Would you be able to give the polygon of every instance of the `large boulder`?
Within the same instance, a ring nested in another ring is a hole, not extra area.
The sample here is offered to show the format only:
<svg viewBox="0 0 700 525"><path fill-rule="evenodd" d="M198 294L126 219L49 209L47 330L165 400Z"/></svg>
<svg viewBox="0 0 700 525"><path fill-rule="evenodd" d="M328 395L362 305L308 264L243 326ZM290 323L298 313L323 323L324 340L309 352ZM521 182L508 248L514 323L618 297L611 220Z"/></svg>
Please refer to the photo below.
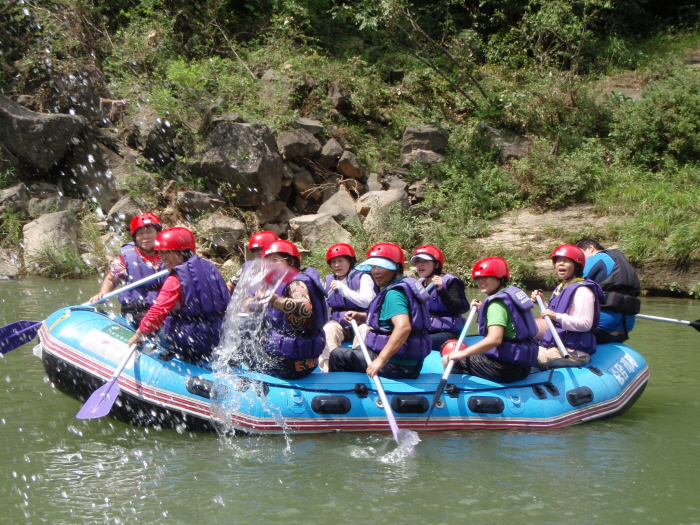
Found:
<svg viewBox="0 0 700 525"><path fill-rule="evenodd" d="M320 121L312 119L304 118L298 118L294 120L294 124L300 128L304 129L309 132L313 135L317 135L324 130L324 126Z"/></svg>
<svg viewBox="0 0 700 525"><path fill-rule="evenodd" d="M400 163L402 167L409 167L412 163L425 164L430 164L439 162L443 160L447 148L449 135L445 130L437 126L430 125L417 127L409 126L405 129L402 140Z"/></svg>
<svg viewBox="0 0 700 525"><path fill-rule="evenodd" d="M204 238L211 243L216 251L221 251L227 253L234 251L240 239L246 236L246 227L243 222L235 218L227 216L217 212L212 214L197 223L198 229Z"/></svg>
<svg viewBox="0 0 700 525"><path fill-rule="evenodd" d="M238 206L258 206L272 202L281 190L284 176L284 166L271 130L263 124L244 124L232 122L220 122L213 129L206 142L205 152L188 163L188 168L195 174L220 184L227 183L235 192L230 199Z"/></svg>
<svg viewBox="0 0 700 525"><path fill-rule="evenodd" d="M126 144L130 147L138 151L151 162L157 165L164 165L174 160L177 147L176 141L177 135L176 129L168 119L160 115L152 107L144 105L137 108L134 114L128 121L123 134Z"/></svg>
<svg viewBox="0 0 700 525"><path fill-rule="evenodd" d="M0 213L9 210L19 214L23 214L27 212L29 200L29 194L26 186L24 183L20 183L0 191Z"/></svg>
<svg viewBox="0 0 700 525"><path fill-rule="evenodd" d="M286 160L299 164L305 164L305 159L315 159L321 152L322 148L320 143L315 136L305 129L297 129L281 132L277 138L277 145L280 152Z"/></svg>
<svg viewBox="0 0 700 525"><path fill-rule="evenodd" d="M126 196L113 205L107 213L107 222L112 226L113 230L118 231L126 230L130 224L131 220L136 216L142 213L141 205L134 199L130 196Z"/></svg>
<svg viewBox="0 0 700 525"><path fill-rule="evenodd" d="M42 254L48 249L54 249L59 250L66 249L74 251L77 255L78 249L77 235L79 224L74 215L68 211L61 211L44 215L23 226L23 237L25 266L31 270L33 259Z"/></svg>
<svg viewBox="0 0 700 525"><path fill-rule="evenodd" d="M351 94L341 82L336 80L330 83L328 87L328 94L331 100L332 106L337 110L342 112L352 110Z"/></svg>
<svg viewBox="0 0 700 525"><path fill-rule="evenodd" d="M46 171L63 158L86 127L86 123L84 119L78 116L62 114L46 114L34 112L19 105L3 95L0 95L0 144L14 156L22 162L41 171Z"/></svg>
<svg viewBox="0 0 700 525"><path fill-rule="evenodd" d="M19 159L15 156L4 146L0 142L0 172L9 172L14 171L20 168L20 163Z"/></svg>
<svg viewBox="0 0 700 525"><path fill-rule="evenodd" d="M366 177L366 170L357 157L351 151L344 151L339 160L337 166L337 171L347 177L360 180Z"/></svg>
<svg viewBox="0 0 700 525"><path fill-rule="evenodd" d="M66 197L62 195L56 195L46 198L30 198L28 206L28 212L30 217L35 218L45 214L60 211L68 211L75 215L83 213L87 208L86 204L83 200Z"/></svg>
<svg viewBox="0 0 700 525"><path fill-rule="evenodd" d="M185 215L196 215L207 212L213 212L219 209L225 202L219 195L210 193L187 190L177 193L175 205L178 210Z"/></svg>
<svg viewBox="0 0 700 525"><path fill-rule="evenodd" d="M135 151L128 148L121 143L115 143L119 147L114 148L106 146L94 132L86 132L81 137L64 166L59 173L75 183L85 196L97 203L105 214L125 193L131 179L149 179L149 173L138 167L137 162L140 157ZM111 142L110 146L116 145Z"/></svg>
<svg viewBox="0 0 700 525"><path fill-rule="evenodd" d="M338 191L319 207L318 214L330 214L339 224L346 220L350 220L360 225L360 219L355 208L355 203L352 197L345 187L340 185Z"/></svg>
<svg viewBox="0 0 700 525"><path fill-rule="evenodd" d="M352 235L339 225L330 214L323 214L305 215L293 218L289 221L290 231L290 235L294 240L302 243L306 249L311 249L315 244L320 244L326 246L337 243L350 243Z"/></svg>
<svg viewBox="0 0 700 525"><path fill-rule="evenodd" d="M335 139L331 138L325 144L322 149L318 159L318 163L325 168L328 169L335 167L344 151L342 147Z"/></svg>
<svg viewBox="0 0 700 525"><path fill-rule="evenodd" d="M44 102L44 106L49 106L61 112L69 112L92 119L101 119L103 115L103 110L106 109L105 116L109 115L110 108L105 108L101 101L109 95L106 86L107 82L103 73L99 68L93 65L86 65L71 72L62 72L54 76L52 83L53 88L50 92L49 99Z"/></svg>
<svg viewBox="0 0 700 525"><path fill-rule="evenodd" d="M276 219L279 214L286 206L285 202L276 200L268 204L257 209L256 212L258 219L259 224L262 224L273 221Z"/></svg>
<svg viewBox="0 0 700 525"><path fill-rule="evenodd" d="M368 213L363 224L366 229L370 229L377 226L383 214L386 213L395 205L405 208L409 206L409 195L402 189L396 189L377 192L373 192L378 194L371 205Z"/></svg>

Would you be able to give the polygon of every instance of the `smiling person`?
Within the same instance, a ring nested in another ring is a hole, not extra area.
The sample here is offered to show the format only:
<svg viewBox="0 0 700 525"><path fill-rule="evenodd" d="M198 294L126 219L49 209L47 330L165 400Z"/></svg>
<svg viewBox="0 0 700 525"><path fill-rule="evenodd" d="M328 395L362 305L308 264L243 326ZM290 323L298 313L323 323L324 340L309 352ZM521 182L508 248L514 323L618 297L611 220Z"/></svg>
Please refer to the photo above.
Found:
<svg viewBox="0 0 700 525"><path fill-rule="evenodd" d="M144 213L134 217L130 222L130 231L133 241L123 245L120 249L120 254L112 263L110 269L104 279L99 292L90 299L91 304L100 300L104 295L110 293L120 284L128 284L138 281L165 269L159 254L154 249L155 240L162 227L159 217L151 213ZM154 302L163 283L163 279L159 279L119 295L122 315L135 326L139 324L150 307Z"/></svg>
<svg viewBox="0 0 700 525"><path fill-rule="evenodd" d="M160 345L173 351L184 360L194 363L210 359L212 350L219 342L221 324L230 298L225 282L214 264L197 256L195 238L189 229L182 227L174 227L161 232L155 240L155 250L158 251L165 266L171 273L166 279L154 303L141 322L136 332L128 342L129 346L142 342L144 335L159 331Z"/></svg>
<svg viewBox="0 0 700 525"><path fill-rule="evenodd" d="M446 340L458 337L466 322L462 315L469 310L469 304L465 294L465 287L463 281L454 274L442 272L445 261L443 252L435 246L425 245L416 249L411 260L416 267L421 283L426 288L431 285L436 286L430 293L429 309L431 322L429 332L431 337L433 350L440 350Z"/></svg>
<svg viewBox="0 0 700 525"><path fill-rule="evenodd" d="M264 354L247 356L246 363L250 369L283 379L300 379L312 373L318 364L318 359L325 346L325 335L322 328L328 319L328 314L324 291L317 277L318 273L310 266L301 272L301 255L295 244L286 240L278 240L268 245L263 254L264 259L288 270L286 274L293 277L282 281L269 300L264 326L265 334L262 340Z"/></svg>
<svg viewBox="0 0 700 525"><path fill-rule="evenodd" d="M367 252L368 259L356 268L371 267L371 276L381 292L370 303L368 312L348 311L344 317L346 321L366 322L369 327L365 340L372 362L368 367L360 347L351 348L337 347L330 355L329 368L330 372L365 372L372 377L379 376L395 379L416 379L419 375L425 358L431 351L431 342L428 332L430 321L427 304L428 296L416 280L403 276L404 252L399 246L389 243L378 243Z"/></svg>
<svg viewBox="0 0 700 525"><path fill-rule="evenodd" d="M355 270L356 256L354 249L348 244L340 243L332 246L327 250L326 260L333 273L326 276L325 281L331 320L324 325L323 329L326 335L326 346L320 357L319 366L323 372L328 372L328 363L331 352L345 341L354 341L354 334L349 322L345 320L345 314L349 311L367 312L369 305L379 291L369 273ZM364 337L368 329L367 324L359 324L361 337Z"/></svg>
<svg viewBox="0 0 700 525"><path fill-rule="evenodd" d="M573 245L561 245L554 250L551 257L556 275L560 282L553 292L551 300L546 309L541 312L542 319L538 319L539 332L537 337L540 341L538 364L542 370L559 366L582 366L590 362L590 356L596 352L597 346L595 336L591 330L595 329L599 321L600 313L600 305L604 298L603 292L599 285L592 280L583 278L585 256L581 248ZM563 359L557 347L553 337L544 320L545 316L552 320L563 344L570 353L570 359ZM543 295L539 289L532 293L531 299L535 302L538 295Z"/></svg>
<svg viewBox="0 0 700 525"><path fill-rule="evenodd" d="M479 261L473 267L472 278L476 280L479 290L488 297L483 301L473 300L471 305L479 307L478 318L479 333L484 339L469 347L463 344L461 349L455 349L457 340L448 340L442 348L444 366L449 361L455 361L453 371L476 376L503 383L521 380L528 376L537 359L538 347L533 337L538 333L537 323L531 311L534 305L525 292L514 286L507 286L510 279L509 267L506 261L499 257L490 257Z"/></svg>

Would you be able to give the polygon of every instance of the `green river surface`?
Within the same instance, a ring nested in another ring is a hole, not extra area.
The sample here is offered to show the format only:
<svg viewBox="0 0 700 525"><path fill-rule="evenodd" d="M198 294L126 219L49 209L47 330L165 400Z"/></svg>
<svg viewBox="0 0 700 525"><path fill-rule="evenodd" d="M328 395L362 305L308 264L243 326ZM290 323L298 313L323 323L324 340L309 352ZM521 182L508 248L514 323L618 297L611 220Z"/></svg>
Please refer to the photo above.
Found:
<svg viewBox="0 0 700 525"><path fill-rule="evenodd" d="M622 417L551 431L492 431L421 433L415 456L396 459L390 434L374 434L224 438L220 436L131 427L108 418L80 422L74 417L81 404L54 389L45 376L41 362L32 355L32 342L0 358L0 523L42 524L125 523L171 524L268 523L302 524L399 523L463 524L618 524L637 523L685 524L700 523L700 333L687 326L640 320L629 342L646 357L652 374L648 387L636 404ZM60 307L84 302L99 288L96 281L57 281L25 279L0 282L0 326L19 319L40 320ZM651 298L643 300L643 313L692 320L700 316L700 301Z"/></svg>

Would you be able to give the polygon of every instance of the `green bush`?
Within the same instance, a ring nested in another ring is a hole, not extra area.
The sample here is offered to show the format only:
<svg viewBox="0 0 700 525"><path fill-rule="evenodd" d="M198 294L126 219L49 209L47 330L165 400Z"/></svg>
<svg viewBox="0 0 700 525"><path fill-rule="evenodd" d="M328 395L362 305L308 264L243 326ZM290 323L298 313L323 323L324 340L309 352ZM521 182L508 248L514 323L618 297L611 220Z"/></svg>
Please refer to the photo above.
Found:
<svg viewBox="0 0 700 525"><path fill-rule="evenodd" d="M27 259L25 263L35 266L39 275L52 278L71 278L84 277L97 274L97 267L87 265L76 251L69 247L57 248L47 243L40 252Z"/></svg>
<svg viewBox="0 0 700 525"><path fill-rule="evenodd" d="M20 244L23 238L23 224L19 215L10 209L5 209L0 216L0 245L7 248L17 248Z"/></svg>
<svg viewBox="0 0 700 525"><path fill-rule="evenodd" d="M607 171L602 156L602 152L594 141L589 141L586 148L560 155L552 154L552 143L543 139L535 139L527 156L513 163L514 178L519 182L530 205L541 210L561 208L591 199L595 191L603 186L607 180Z"/></svg>
<svg viewBox="0 0 700 525"><path fill-rule="evenodd" d="M697 69L684 67L675 70L666 78L650 82L647 86L642 100L625 104L617 112L611 134L612 139L619 149L619 159L656 170L666 167L680 166L700 160L700 141L698 137L700 133L700 73Z"/></svg>

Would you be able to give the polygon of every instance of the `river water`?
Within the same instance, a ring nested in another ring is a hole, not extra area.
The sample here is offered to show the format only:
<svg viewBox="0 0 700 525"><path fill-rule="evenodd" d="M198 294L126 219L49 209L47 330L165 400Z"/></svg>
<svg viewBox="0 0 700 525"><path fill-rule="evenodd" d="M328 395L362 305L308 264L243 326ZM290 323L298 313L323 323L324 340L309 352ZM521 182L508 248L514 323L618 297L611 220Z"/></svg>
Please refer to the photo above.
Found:
<svg viewBox="0 0 700 525"><path fill-rule="evenodd" d="M700 523L700 352L700 333L686 326L639 320L629 343L646 356L652 375L646 391L629 412L615 419L551 431L423 433L414 457L394 458L391 436L380 434L227 438L211 435L129 427L110 419L79 421L74 418L81 404L52 388L28 344L0 358L0 522L29 524L136 523L254 523L317 524L394 523L468 524L687 524ZM85 302L98 287L97 282L26 279L0 282L0 322L2 326L19 319L40 320L60 307ZM688 300L651 298L643 301L643 313L693 320L700 316L700 302Z"/></svg>

